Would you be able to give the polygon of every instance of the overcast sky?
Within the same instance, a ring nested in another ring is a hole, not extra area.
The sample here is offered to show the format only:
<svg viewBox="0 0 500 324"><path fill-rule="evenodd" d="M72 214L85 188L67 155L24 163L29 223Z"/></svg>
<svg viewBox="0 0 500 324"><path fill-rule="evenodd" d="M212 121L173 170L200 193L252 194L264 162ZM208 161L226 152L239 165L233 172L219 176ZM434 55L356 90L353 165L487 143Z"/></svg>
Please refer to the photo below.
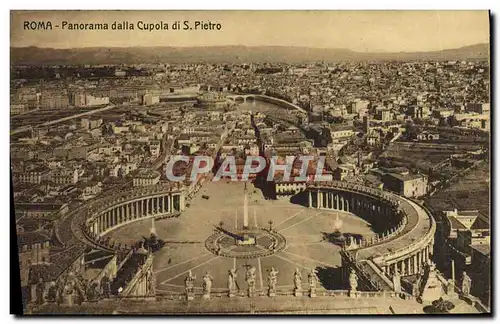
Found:
<svg viewBox="0 0 500 324"><path fill-rule="evenodd" d="M439 50L489 42L489 17L487 11L241 11L41 11L35 12L11 11L11 46L16 47L34 46L60 48L95 47L170 46L203 46L236 45L258 46L267 45L300 46L328 48L344 48L362 52L386 52ZM110 25L115 21L128 21L136 25L134 31L72 31L59 29L32 31L23 29L23 21L51 21L53 25L60 24L64 21L76 23L106 23ZM182 21L209 21L222 24L222 31L139 31L136 23L141 20L148 23Z"/></svg>

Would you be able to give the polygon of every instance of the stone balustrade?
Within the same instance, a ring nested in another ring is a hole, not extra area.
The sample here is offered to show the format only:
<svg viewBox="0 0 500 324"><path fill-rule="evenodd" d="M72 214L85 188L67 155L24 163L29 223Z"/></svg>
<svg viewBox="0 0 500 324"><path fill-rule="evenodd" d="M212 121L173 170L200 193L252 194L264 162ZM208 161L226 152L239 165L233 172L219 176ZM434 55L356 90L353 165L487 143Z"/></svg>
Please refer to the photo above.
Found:
<svg viewBox="0 0 500 324"><path fill-rule="evenodd" d="M400 298L400 294L389 291L356 291L356 298ZM320 297L323 296L342 298L350 297L350 293L349 290L329 290L317 288L316 292L316 296ZM184 300L186 298L184 292L177 292L179 293L171 292L168 293L156 292L156 299ZM287 296L295 298L311 298L307 294L297 297L295 297L293 289L288 290L278 289L276 292L276 296ZM212 298L228 298L228 289L220 289L211 293ZM268 297L268 293L267 288L263 289L256 289L254 297ZM241 291L235 294L235 297L244 298L248 298L248 294L244 291ZM194 292L195 299L202 299L203 293L201 292ZM412 298L409 294L401 293L406 296L407 299ZM303 290L307 292L307 288Z"/></svg>

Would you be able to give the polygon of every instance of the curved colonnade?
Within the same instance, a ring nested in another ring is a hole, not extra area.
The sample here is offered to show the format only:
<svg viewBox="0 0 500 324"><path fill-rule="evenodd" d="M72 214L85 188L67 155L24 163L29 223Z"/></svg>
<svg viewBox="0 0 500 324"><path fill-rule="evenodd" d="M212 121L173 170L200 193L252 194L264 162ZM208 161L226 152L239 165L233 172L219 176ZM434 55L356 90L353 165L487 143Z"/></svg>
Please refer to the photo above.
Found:
<svg viewBox="0 0 500 324"><path fill-rule="evenodd" d="M393 276L396 272L403 276L412 275L420 272L424 265L429 261L433 250L435 227L435 223L428 210L408 199L379 189L370 188L365 186L338 181L311 184L305 191L308 197L308 207L312 208L350 212L362 218L372 224L378 223L383 229L383 233L368 239L364 239L347 248L357 261L372 260L385 275Z"/></svg>
<svg viewBox="0 0 500 324"><path fill-rule="evenodd" d="M138 187L128 190L121 191L114 195L92 202L88 208L86 221L83 225L83 230L86 237L98 245L102 245L98 241L107 233L117 228L130 223L150 218L158 218L178 216L185 209L185 195L181 186L173 183L143 187Z"/></svg>
<svg viewBox="0 0 500 324"><path fill-rule="evenodd" d="M308 185L305 191L308 197L308 207L329 210L334 210L354 213L372 224L377 222L385 227L382 234L358 241L352 246L348 247L349 252L355 252L357 261L370 259L387 275L392 275L397 272L403 276L417 274L429 260L433 250L435 228L435 224L429 212L421 206L410 200L382 190L339 181L326 182ZM182 186L176 183L136 188L118 191L113 195L91 201L87 204L86 220L81 223L85 239L94 245L100 246L99 240L105 234L121 226L137 221L150 218L172 217L178 215L184 210L185 196Z"/></svg>

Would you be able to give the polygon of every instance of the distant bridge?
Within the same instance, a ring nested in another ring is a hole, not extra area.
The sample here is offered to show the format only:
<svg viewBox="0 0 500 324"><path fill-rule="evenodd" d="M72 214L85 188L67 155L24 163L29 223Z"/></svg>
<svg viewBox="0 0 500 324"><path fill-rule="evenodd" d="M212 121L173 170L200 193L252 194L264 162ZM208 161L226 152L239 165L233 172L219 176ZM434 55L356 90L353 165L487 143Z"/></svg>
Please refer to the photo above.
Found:
<svg viewBox="0 0 500 324"><path fill-rule="evenodd" d="M258 100L265 102L267 102L281 106L287 109L294 109L306 113L306 110L296 105L285 100L265 95L257 94L230 94L226 95L227 99L237 102L244 102Z"/></svg>

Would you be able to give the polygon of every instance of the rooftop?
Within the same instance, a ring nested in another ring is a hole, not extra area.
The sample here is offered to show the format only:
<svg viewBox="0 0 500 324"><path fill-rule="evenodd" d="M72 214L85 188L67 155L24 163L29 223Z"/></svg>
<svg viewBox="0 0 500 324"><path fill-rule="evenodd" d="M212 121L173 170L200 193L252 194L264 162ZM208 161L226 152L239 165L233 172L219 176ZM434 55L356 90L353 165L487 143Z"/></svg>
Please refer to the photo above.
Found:
<svg viewBox="0 0 500 324"><path fill-rule="evenodd" d="M423 175L419 174L405 174L391 173L387 173L386 176L388 176L404 182L407 181L418 179L423 177Z"/></svg>
<svg viewBox="0 0 500 324"><path fill-rule="evenodd" d="M472 247L471 248L482 254L486 256L490 256L490 250L491 248L489 244L475 244L470 246Z"/></svg>
<svg viewBox="0 0 500 324"><path fill-rule="evenodd" d="M43 243L51 240L48 234L40 231L35 231L37 232L30 232L18 233L17 238L18 246L29 245L35 244L38 243Z"/></svg>
<svg viewBox="0 0 500 324"><path fill-rule="evenodd" d="M135 176L136 177L141 178L154 179L158 177L160 177L160 173L158 171L150 169L140 169L136 171Z"/></svg>

